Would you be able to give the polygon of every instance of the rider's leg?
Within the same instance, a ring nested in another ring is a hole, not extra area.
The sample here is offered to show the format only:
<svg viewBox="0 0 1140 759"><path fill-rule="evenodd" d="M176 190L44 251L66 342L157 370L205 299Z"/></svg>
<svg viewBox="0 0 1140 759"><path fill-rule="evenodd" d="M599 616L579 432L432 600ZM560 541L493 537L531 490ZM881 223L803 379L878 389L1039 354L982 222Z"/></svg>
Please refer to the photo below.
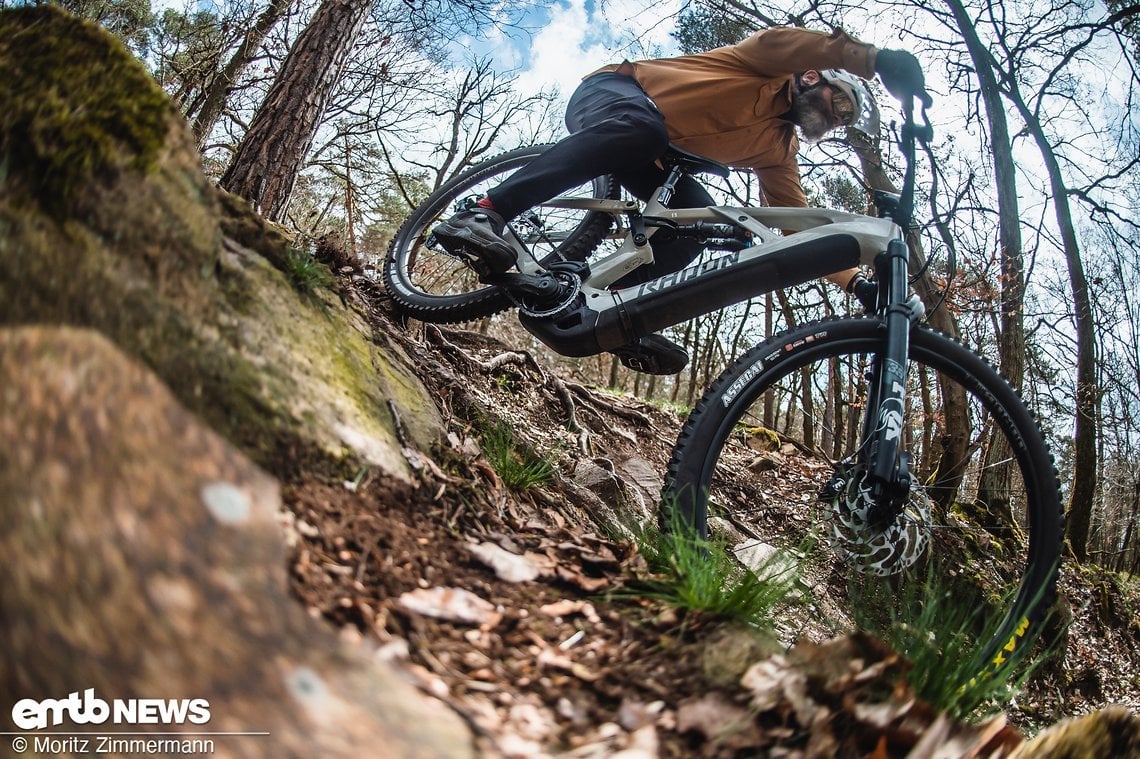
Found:
<svg viewBox="0 0 1140 759"><path fill-rule="evenodd" d="M577 88L568 105L566 121L571 134L488 193L489 209L478 208L459 214L437 227L434 233L448 249L457 242L459 247L480 244L476 237L500 236L506 221L530 207L602 174L629 174L632 181L664 152L669 143L663 116L634 79L614 73L590 77ZM681 371L689 360L685 350L661 335L648 335L613 351L624 365L641 372L669 375ZM685 199L696 198L695 205L707 205L686 183L680 183ZM648 185L654 179L647 175L640 182L645 198L653 190ZM471 235L467 232L473 225L482 223L483 227ZM488 268L492 273L502 273L509 265L496 269ZM696 252L680 251L682 257ZM487 265L481 260L475 270ZM659 185L663 177L658 176L654 185Z"/></svg>
<svg viewBox="0 0 1140 759"><path fill-rule="evenodd" d="M502 273L513 265L513 248L501 237L505 223L522 211L599 175L624 171L649 164L666 149L669 141L663 117L634 79L617 74L601 74L585 80L573 94L567 112L567 125L572 133L488 193L489 208L477 207L457 214L437 227L432 232L444 247L467 258L481 275Z"/></svg>
<svg viewBox="0 0 1140 759"><path fill-rule="evenodd" d="M523 210L602 174L618 174L651 164L668 147L668 135L663 117L638 83L632 78L612 73L606 73L585 79L572 96L567 107L566 120L569 135L488 193L494 208L508 220Z"/></svg>

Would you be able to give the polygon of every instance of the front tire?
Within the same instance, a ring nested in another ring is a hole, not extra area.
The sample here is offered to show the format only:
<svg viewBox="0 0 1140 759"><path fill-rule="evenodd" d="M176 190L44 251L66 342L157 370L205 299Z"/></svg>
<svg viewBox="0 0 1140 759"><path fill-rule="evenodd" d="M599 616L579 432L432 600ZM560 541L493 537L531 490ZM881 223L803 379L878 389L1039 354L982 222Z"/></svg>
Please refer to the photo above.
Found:
<svg viewBox="0 0 1140 759"><path fill-rule="evenodd" d="M539 145L516 149L480 163L447 182L415 209L393 238L384 263L383 274L386 288L396 304L409 316L433 323L458 323L483 318L507 309L513 305L499 288L480 284L474 272L458 259L447 254L431 237L431 231L438 223L477 200L551 146ZM521 214L509 224L508 234L514 233L539 261L585 260L607 234L612 222L611 216L598 212L537 206ZM609 176L601 176L563 194L572 197L617 198L617 186Z"/></svg>
<svg viewBox="0 0 1140 759"><path fill-rule="evenodd" d="M847 593L847 623L867 612L868 596L858 586L872 584L874 572L889 575L891 597L927 592L930 582L942 583L976 608L988 608L989 625L977 630L972 650L980 653L980 670L1003 662L1031 636L1053 599L1061 546L1061 509L1056 471L1038 426L1016 392L984 358L946 336L921 326L912 328L903 440L916 486L897 527L924 531L921 556L882 572L893 557L875 556L873 565L863 549L889 530L866 525L852 538L847 493L824 504L816 497L838 470L834 462L854 460L862 423L867 368L883 341L880 319L840 318L804 325L757 345L721 375L695 407L683 429L668 468L661 515L662 526L708 538L710 513L727 516L775 544L794 549L812 534L827 548L814 563L815 581L830 595ZM760 439L773 437L764 423L766 401L783 438L816 455L784 457L775 468L755 474ZM964 397L970 420L969 440L954 448L940 411L942 397ZM964 451L948 459L946 450Z"/></svg>

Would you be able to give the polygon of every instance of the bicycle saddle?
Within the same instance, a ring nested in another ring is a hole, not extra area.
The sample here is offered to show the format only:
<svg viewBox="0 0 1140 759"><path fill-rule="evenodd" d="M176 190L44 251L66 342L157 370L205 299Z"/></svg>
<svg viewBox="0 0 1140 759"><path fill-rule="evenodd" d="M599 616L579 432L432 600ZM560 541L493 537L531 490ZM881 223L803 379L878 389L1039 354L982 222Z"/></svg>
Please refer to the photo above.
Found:
<svg viewBox="0 0 1140 759"><path fill-rule="evenodd" d="M708 173L723 177L728 177L731 171L729 167L722 164L687 151L670 143L661 159L666 166L678 166L689 173Z"/></svg>

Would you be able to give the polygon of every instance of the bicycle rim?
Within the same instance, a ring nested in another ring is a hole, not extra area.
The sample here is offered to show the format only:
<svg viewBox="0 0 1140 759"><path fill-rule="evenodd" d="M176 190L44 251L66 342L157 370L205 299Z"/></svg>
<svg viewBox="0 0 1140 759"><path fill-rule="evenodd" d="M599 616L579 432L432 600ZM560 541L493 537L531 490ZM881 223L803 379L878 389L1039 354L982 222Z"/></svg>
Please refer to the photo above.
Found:
<svg viewBox="0 0 1140 759"><path fill-rule="evenodd" d="M902 617L919 613L921 604L942 603L948 613L964 607L983 610L964 624L981 671L1002 663L1027 640L1053 598L1060 545L1060 506L1056 472L1037 426L1017 395L985 359L946 337L923 327L912 329L906 408L901 432L916 485L904 512L885 530L853 519L858 473L848 475L849 488L833 501L821 502L817 496L836 470L835 462L853 458L862 423L866 373L883 337L876 319L836 319L799 327L752 349L718 379L691 414L670 462L661 519L708 536L708 515L721 516L765 542L800 553L804 574L818 608L816 634L821 636L858 626L911 624ZM955 430L941 411L944 397L958 398L967 410L966 438L949 438ZM762 452L772 426L795 453ZM884 587L893 603L883 604Z"/></svg>
<svg viewBox="0 0 1140 759"><path fill-rule="evenodd" d="M445 184L416 209L390 243L384 271L385 282L392 297L410 315L429 321L444 322L466 321L484 317L508 308L511 304L502 292L479 282L474 272L459 260L447 254L431 237L431 231L438 223L474 203L550 146L541 145L508 152L478 165ZM610 217L596 212L538 206L521 214L511 222L506 234L515 236L537 261L551 261L566 258L584 260L603 237L610 224ZM613 197L613 181L604 175L561 194L566 197Z"/></svg>

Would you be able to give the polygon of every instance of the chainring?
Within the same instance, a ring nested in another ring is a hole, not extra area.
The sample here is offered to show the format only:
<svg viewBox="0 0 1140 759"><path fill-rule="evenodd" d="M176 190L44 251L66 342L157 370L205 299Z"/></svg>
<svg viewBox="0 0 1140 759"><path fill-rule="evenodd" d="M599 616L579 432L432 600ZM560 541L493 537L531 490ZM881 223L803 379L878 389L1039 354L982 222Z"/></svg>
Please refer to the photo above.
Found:
<svg viewBox="0 0 1140 759"><path fill-rule="evenodd" d="M581 290L581 277L576 273L564 271L553 271L548 272L565 285L564 294L555 305L545 304L530 304L522 297L505 289L507 296L522 314L534 318L543 318L557 315L573 304Z"/></svg>

